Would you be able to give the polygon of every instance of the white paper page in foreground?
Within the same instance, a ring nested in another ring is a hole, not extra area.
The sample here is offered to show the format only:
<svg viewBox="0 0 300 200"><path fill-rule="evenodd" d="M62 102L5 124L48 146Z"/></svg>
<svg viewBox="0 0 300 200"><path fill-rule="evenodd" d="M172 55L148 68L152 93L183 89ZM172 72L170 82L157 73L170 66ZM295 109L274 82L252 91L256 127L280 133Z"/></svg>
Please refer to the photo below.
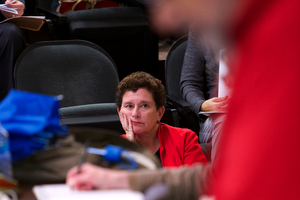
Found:
<svg viewBox="0 0 300 200"><path fill-rule="evenodd" d="M229 71L228 67L223 59L226 57L225 52L225 50L221 50L220 52L219 67L219 75L218 92L218 97L222 97L229 96L230 98L231 90L225 82L227 78L228 81L228 75Z"/></svg>
<svg viewBox="0 0 300 200"><path fill-rule="evenodd" d="M85 199L92 200L113 200L117 199L128 200L142 200L145 198L144 197L143 193L137 191L125 190L100 190L84 191L80 191L74 190L70 188L65 184L50 184L48 185L38 185L33 187L33 191L38 200L81 200Z"/></svg>

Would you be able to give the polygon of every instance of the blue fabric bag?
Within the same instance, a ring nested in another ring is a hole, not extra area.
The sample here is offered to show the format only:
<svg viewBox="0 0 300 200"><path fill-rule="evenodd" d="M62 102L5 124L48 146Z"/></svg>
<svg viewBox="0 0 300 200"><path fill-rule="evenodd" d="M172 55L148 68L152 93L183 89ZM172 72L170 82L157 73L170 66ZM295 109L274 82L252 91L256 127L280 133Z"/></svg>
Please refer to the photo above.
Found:
<svg viewBox="0 0 300 200"><path fill-rule="evenodd" d="M27 92L23 92L15 90L11 90L8 95L4 98L0 104L0 121L3 127L8 131L10 139L10 148L12 155L13 162L15 162L30 155L39 150L46 149L49 145L54 144L57 139L58 138L67 136L67 130L66 126L59 126L59 101L58 97L51 96Z"/></svg>

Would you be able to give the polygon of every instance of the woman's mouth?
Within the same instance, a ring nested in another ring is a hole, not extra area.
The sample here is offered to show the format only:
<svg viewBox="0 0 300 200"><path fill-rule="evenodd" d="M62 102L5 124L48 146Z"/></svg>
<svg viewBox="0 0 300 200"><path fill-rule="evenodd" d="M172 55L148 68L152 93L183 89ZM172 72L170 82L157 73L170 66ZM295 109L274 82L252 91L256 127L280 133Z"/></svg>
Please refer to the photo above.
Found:
<svg viewBox="0 0 300 200"><path fill-rule="evenodd" d="M133 121L132 120L132 124L136 125L141 124L143 124L141 122Z"/></svg>

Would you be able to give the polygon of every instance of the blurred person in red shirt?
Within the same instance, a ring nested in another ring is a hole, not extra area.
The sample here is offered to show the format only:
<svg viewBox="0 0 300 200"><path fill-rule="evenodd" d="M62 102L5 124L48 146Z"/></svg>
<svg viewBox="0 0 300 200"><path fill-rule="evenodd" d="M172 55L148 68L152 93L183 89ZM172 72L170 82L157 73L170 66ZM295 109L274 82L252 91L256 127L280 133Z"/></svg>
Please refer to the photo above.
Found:
<svg viewBox="0 0 300 200"><path fill-rule="evenodd" d="M230 48L234 59L230 61L231 75L234 79L232 95L228 109L227 117L224 123L220 148L220 160L214 164L214 176L207 176L211 166L196 166L189 168L151 172L119 172L102 169L94 170L100 172L105 173L106 183L93 182L93 188L129 188L143 191L155 183L162 182L170 186L174 199L194 199L200 195L210 192L218 199L300 199L300 194L298 190L300 183L300 161L296 160L300 152L300 132L298 116L300 112L298 85L300 84L300 69L298 57L300 42L300 15L298 11L300 0L267 0L263 1L255 0L212 0L208 1L196 0L156 0L150 7L152 23L158 31L163 33L175 31L187 22L197 22L200 29L209 32L212 38L221 42ZM68 184L75 187L83 180L81 176L70 173L68 179ZM158 173L161 178L154 178ZM144 177L151 177L147 181ZM195 185L189 185L191 181Z"/></svg>

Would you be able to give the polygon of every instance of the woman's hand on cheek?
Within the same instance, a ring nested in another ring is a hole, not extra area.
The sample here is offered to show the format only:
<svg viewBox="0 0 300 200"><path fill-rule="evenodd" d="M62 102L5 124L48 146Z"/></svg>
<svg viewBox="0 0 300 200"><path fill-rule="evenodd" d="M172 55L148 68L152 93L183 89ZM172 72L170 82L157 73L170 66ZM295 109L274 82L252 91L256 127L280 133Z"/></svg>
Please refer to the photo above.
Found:
<svg viewBox="0 0 300 200"><path fill-rule="evenodd" d="M120 114L119 115L122 126L126 134L126 139L127 139L132 142L135 142L134 133L133 133L131 120L124 114L120 112Z"/></svg>
<svg viewBox="0 0 300 200"><path fill-rule="evenodd" d="M126 132L126 137L129 141L133 142L137 142L135 140L134 134L132 128L132 124L130 119L128 119L128 127L125 132Z"/></svg>

